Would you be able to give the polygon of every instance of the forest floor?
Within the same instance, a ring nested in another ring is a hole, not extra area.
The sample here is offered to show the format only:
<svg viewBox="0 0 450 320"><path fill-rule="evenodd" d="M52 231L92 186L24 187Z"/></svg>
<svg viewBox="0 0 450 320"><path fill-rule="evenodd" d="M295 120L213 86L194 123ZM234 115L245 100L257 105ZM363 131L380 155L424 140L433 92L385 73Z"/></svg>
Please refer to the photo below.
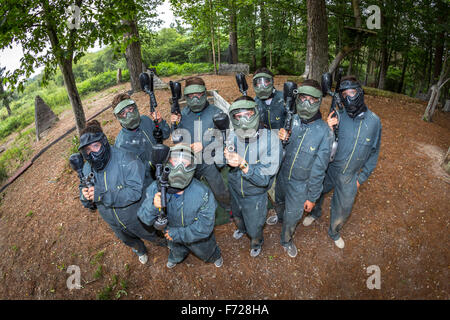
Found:
<svg viewBox="0 0 450 320"><path fill-rule="evenodd" d="M215 233L225 261L221 269L203 262L191 254L184 262L169 270L165 267L169 250L147 242L149 260L146 265L140 264L135 254L117 239L98 213L83 208L78 199L78 178L68 165L73 134L58 142L47 151L21 176L4 191L0 198L0 299L281 299L450 299L449 281L450 261L449 244L450 178L438 165L450 144L450 115L437 111L432 124L420 120L426 104L382 97L366 96L366 104L380 117L383 126L381 148L378 164L368 182L361 186L349 220L341 232L346 245L343 250L337 248L328 236L330 193L325 200L323 217L309 227L298 224L294 241L299 251L297 258L289 258L280 245L281 225L265 226L263 250L258 258L251 258L249 238L233 239L234 223L228 223L215 227ZM130 89L129 84L123 84L105 90L83 102L87 117L107 106L115 94ZM234 76L208 76L203 76L209 89L218 89L220 95L230 102L239 96ZM33 144L34 154L74 125L72 110L60 114L60 119L41 141ZM115 137L121 129L110 110L97 117L109 137ZM70 290L65 283L70 275L67 271L72 264L80 267L83 288ZM170 117L169 90L156 91L159 110L167 121ZM381 288L369 290L366 282L371 275L366 269L374 264L381 270ZM148 97L143 93L133 94L142 114L148 114ZM277 76L275 84L280 91L288 76ZM322 108L323 119L328 113L330 98L325 98Z"/></svg>

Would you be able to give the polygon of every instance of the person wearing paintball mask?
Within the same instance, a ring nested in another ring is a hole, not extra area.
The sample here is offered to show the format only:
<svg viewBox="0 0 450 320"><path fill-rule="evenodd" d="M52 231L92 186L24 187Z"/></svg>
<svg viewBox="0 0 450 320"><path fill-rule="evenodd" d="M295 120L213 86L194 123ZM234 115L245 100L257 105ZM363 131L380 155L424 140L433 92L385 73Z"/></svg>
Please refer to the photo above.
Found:
<svg viewBox="0 0 450 320"><path fill-rule="evenodd" d="M268 199L267 193L278 171L282 159L282 146L277 136L269 130L260 127L259 111L255 102L251 97L243 96L234 101L229 109L229 117L235 130L230 134L229 140L233 142L233 149L225 148L224 155L230 168L228 182L231 198L231 207L237 228L232 236L236 239L240 239L246 233L250 239L250 256L255 257L260 254L263 243L263 229L267 213Z"/></svg>
<svg viewBox="0 0 450 320"><path fill-rule="evenodd" d="M145 115L141 115L135 102L127 93L122 93L117 95L113 98L112 105L114 115L119 122L122 128L115 140L115 147L120 148L126 151L136 154L145 165L145 171L144 190L153 180L152 173L154 168L151 162L151 158L153 146L157 143L153 135L153 131L155 127L154 121L156 118L163 133L163 139L167 139L170 135L170 128L164 119L162 119L158 110L150 114L151 119Z"/></svg>
<svg viewBox="0 0 450 320"><path fill-rule="evenodd" d="M334 189L331 202L329 235L338 247L342 249L345 244L340 234L342 228L346 222L351 212L358 188L367 180L375 168L377 163L380 147L382 126L378 116L368 109L364 101L364 92L360 84L354 76L348 76L342 78L338 94L339 94L344 107L340 114L339 132L338 134L339 142L334 161L330 163L324 182L322 194L308 217L304 218L303 225L308 226L322 215L322 206L324 195ZM332 118L332 112L328 117L329 128L338 123L337 118Z"/></svg>
<svg viewBox="0 0 450 320"><path fill-rule="evenodd" d="M183 129L188 131L192 141L180 141L185 144L189 144L196 155L200 154L203 158L203 152L208 145L213 141L207 131L216 129L213 122L214 115L221 112L219 108L211 104L207 101L205 81L198 77L191 77L186 80L186 84L184 90L184 96L186 101L187 107L182 109L181 114L177 115L173 114L171 117L171 123L178 123L177 129ZM219 204L226 212L230 212L230 195L218 167L215 163L211 164L207 164L202 157L202 162L198 165L194 176L199 180L204 177L211 189L215 197Z"/></svg>
<svg viewBox="0 0 450 320"><path fill-rule="evenodd" d="M94 120L87 123L86 128L82 130L80 137L80 145L78 149L86 161L83 167L83 174L88 175L91 171L94 175L95 185L89 188L80 188L80 200L85 207L90 208L95 204L102 218L106 221L117 237L133 250L138 255L140 263L145 264L148 259L147 250L141 238L154 242L159 245L166 246L166 241L157 237L155 233L148 232L138 220L137 211L140 207L143 190L144 172L144 165L135 154L129 153L110 145L106 136L103 132L98 121Z"/></svg>
<svg viewBox="0 0 450 320"><path fill-rule="evenodd" d="M223 263L220 249L217 244L213 230L215 221L216 202L210 189L194 177L196 166L192 149L180 143L171 148L166 165L171 169L168 178L169 185L166 196L166 210L168 222L164 232L170 250L166 267L172 268L183 261L187 256L191 252L204 261L214 263L216 267L221 267ZM146 190L147 195L137 214L143 223L152 226L158 217L162 208L161 193L158 188L158 182L154 181Z"/></svg>
<svg viewBox="0 0 450 320"><path fill-rule="evenodd" d="M265 128L270 130L275 129L279 129L284 126L286 115L286 111L284 105L283 92L275 89L274 86L274 75L268 68L260 68L254 72L252 84L256 95L255 100L258 106L260 115L260 120Z"/></svg>
<svg viewBox="0 0 450 320"><path fill-rule="evenodd" d="M303 216L303 212L310 212L314 206L322 191L323 182L330 157L331 147L333 140L333 134L321 117L320 108L322 97L322 91L318 82L314 80L306 80L299 86L296 101L297 114L294 116L292 129L289 133L282 127L278 133L280 140L289 139L285 151L285 156L281 165L280 171L277 177L275 189L276 201L275 209L277 214L269 217L266 221L268 225L275 225L278 221L282 222L281 244L289 256L293 258L297 256L297 249L293 241L293 237L297 224Z"/></svg>

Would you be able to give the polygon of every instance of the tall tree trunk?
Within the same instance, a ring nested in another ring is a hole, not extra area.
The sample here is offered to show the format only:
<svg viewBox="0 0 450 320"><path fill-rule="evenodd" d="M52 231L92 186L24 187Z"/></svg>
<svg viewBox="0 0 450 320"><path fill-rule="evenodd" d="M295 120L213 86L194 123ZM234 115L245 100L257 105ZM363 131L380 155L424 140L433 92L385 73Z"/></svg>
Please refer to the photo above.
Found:
<svg viewBox="0 0 450 320"><path fill-rule="evenodd" d="M407 66L408 64L408 60L409 56L408 51L405 53L404 60L402 70L401 78L399 83L397 91L398 93L402 93L403 91L404 81L406 73Z"/></svg>
<svg viewBox="0 0 450 320"><path fill-rule="evenodd" d="M444 49L446 30L440 26L445 25L447 14L446 5L443 0L437 1L438 14L436 18L436 26L439 26L441 29L441 31L437 33L435 43L435 54L434 65L433 78L432 82L434 83L438 81L442 67L442 62L444 54Z"/></svg>
<svg viewBox="0 0 450 320"><path fill-rule="evenodd" d="M75 79L72 68L74 43L76 35L76 29L70 30L69 42L67 45L68 51L63 50L59 40L55 24L55 22L50 13L50 4L47 2L43 2L43 15L46 25L47 32L53 52L55 52L57 61L64 80L64 83L72 109L74 114L76 126L79 136L81 135L81 131L85 128L86 120L82 102L78 92ZM74 3L79 6L81 5L81 0L79 0Z"/></svg>
<svg viewBox="0 0 450 320"><path fill-rule="evenodd" d="M215 43L214 28L213 19L212 17L213 13L212 0L209 0L209 8L210 24L211 38L212 56L214 68L214 72L217 76L216 54L215 56Z"/></svg>
<svg viewBox="0 0 450 320"><path fill-rule="evenodd" d="M268 24L267 17L265 9L265 4L263 0L260 5L260 9L261 29L261 54L260 67L267 67L267 42Z"/></svg>
<svg viewBox="0 0 450 320"><path fill-rule="evenodd" d="M353 53L350 58L348 69L347 71L347 75L353 75L354 71L353 69L354 59L355 55Z"/></svg>
<svg viewBox="0 0 450 320"><path fill-rule="evenodd" d="M217 63L220 69L221 60L221 56L220 39L220 26L218 23L217 34Z"/></svg>
<svg viewBox="0 0 450 320"><path fill-rule="evenodd" d="M131 87L134 92L138 92L142 90L141 89L139 79L139 75L143 72L142 67L141 46L139 40L135 40L128 45L126 49L125 55L128 69L129 70ZM124 21L123 23L129 26L129 32L123 35L126 40L127 39L134 38L139 39L139 35L136 22L134 20L130 21Z"/></svg>
<svg viewBox="0 0 450 320"><path fill-rule="evenodd" d="M379 77L378 85L378 89L384 89L385 87L385 82L387 73L388 65L388 53L387 42L387 38L386 38L383 43L382 51L381 56L381 61Z"/></svg>
<svg viewBox="0 0 450 320"><path fill-rule="evenodd" d="M7 110L8 116L11 116L12 112L9 105L9 101L7 97L6 99L3 100L3 103L5 107Z"/></svg>
<svg viewBox="0 0 450 320"><path fill-rule="evenodd" d="M85 129L86 121L85 114L83 109L82 102L77 89L72 67L72 60L64 59L60 59L59 64L60 69L63 76L64 82L68 95L69 99L75 118L76 125L79 136L80 136L81 130Z"/></svg>
<svg viewBox="0 0 450 320"><path fill-rule="evenodd" d="M231 1L230 8L230 18L229 23L230 21L229 30L229 40L231 51L232 59L232 63L234 64L238 63L238 53L237 32L237 26L236 9L235 0L229 0Z"/></svg>
<svg viewBox="0 0 450 320"><path fill-rule="evenodd" d="M439 79L437 83L432 85L430 90L431 94L427 107L423 116L423 121L431 122L438 102L439 102L440 91L443 86L450 80L450 78L447 78L449 71L447 67L448 57L448 52L446 52L445 58L443 63L442 68Z"/></svg>
<svg viewBox="0 0 450 320"><path fill-rule="evenodd" d="M305 72L303 75L304 78L320 81L322 74L327 71L328 61L328 34L327 17L325 4L325 0L307 0L307 54L306 61Z"/></svg>
<svg viewBox="0 0 450 320"><path fill-rule="evenodd" d="M254 13L253 15L254 19L252 24L251 25L251 51L252 55L251 62L251 70L254 71L255 71L257 67L256 64L257 64L256 59L256 21L257 11L257 7L258 6L254 5L253 12Z"/></svg>

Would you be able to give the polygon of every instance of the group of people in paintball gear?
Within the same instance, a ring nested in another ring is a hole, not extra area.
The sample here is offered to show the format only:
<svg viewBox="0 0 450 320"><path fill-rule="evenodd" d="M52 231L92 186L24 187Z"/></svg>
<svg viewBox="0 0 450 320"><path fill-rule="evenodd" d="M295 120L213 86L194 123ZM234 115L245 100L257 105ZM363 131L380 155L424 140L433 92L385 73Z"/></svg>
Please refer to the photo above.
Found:
<svg viewBox="0 0 450 320"><path fill-rule="evenodd" d="M266 225L281 224L280 245L292 259L297 255L294 236L298 224L305 214L302 225L309 226L322 215L322 206L325 195L334 189L331 201L329 235L339 249L345 248L341 230L349 217L358 189L369 177L376 165L379 153L381 136L381 123L379 117L369 110L364 101L364 91L355 77L347 76L340 80L333 97L334 107L324 122L320 110L323 96L332 89L310 79L299 84L291 83L289 92L277 90L274 85L274 74L266 68L259 68L253 75L252 84L256 95L255 100L245 93L233 102L226 112L208 101L205 83L199 76L186 79L183 94L186 105L179 113L172 113L169 125L156 110L148 116L140 114L135 101L126 93L116 95L112 102L113 113L122 128L111 146L98 121L91 121L81 133L79 150L85 161L82 171L85 176L93 175L95 183L91 185L80 184L80 199L85 208L96 209L118 237L137 254L140 262L145 264L149 258L142 238L169 249L167 267L172 268L183 261L191 252L203 261L214 263L217 268L222 266L223 258L214 234L216 210L219 206L231 215L236 227L232 237L237 240L246 236L250 241L250 257L258 257L263 247L263 230ZM169 147L161 143L161 131L163 141L172 136L173 146ZM267 216L270 204L275 209L274 214ZM159 130L159 141L154 137L155 130Z"/></svg>

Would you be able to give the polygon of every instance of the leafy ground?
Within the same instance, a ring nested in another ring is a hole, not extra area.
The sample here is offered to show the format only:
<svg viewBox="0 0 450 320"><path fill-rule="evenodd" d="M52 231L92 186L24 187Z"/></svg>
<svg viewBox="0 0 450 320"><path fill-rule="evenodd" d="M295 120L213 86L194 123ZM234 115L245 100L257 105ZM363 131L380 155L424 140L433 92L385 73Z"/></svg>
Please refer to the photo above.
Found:
<svg viewBox="0 0 450 320"><path fill-rule="evenodd" d="M450 299L449 276L450 261L449 246L450 177L441 170L438 163L449 146L450 138L450 115L438 111L432 124L420 120L426 105L396 98L366 96L367 105L381 117L383 129L380 157L377 168L366 184L360 188L352 214L342 233L347 246L342 250L337 248L328 237L330 195L326 198L324 206L326 210L321 220L307 228L299 224L294 238L300 254L294 259L288 258L279 244L281 225L266 226L264 230L265 243L261 255L255 259L249 257L249 239L233 240L234 225L230 223L215 227L216 238L224 256L224 266L219 269L191 255L181 264L170 270L165 267L169 250L148 243L149 263L141 266L133 252L116 238L98 214L83 208L78 199L78 178L69 168L67 160L72 146L72 134L49 149L1 195L0 220L0 298L5 299L444 299ZM219 93L229 102L240 96L232 76L204 76L208 89L219 89ZM129 89L129 85L120 85L103 91L83 102L88 117L109 104L115 94ZM57 123L40 142L33 144L34 154L74 125L71 110L61 114ZM120 129L110 110L97 117L109 137L115 137ZM70 264L80 266L83 289L68 290L66 284ZM368 290L366 268L372 265L380 266L381 273L381 289ZM156 95L160 110L166 120L170 117L169 91L158 91ZM142 113L148 114L148 98L142 93L134 94ZM321 111L325 117L331 99L326 98ZM276 77L276 85L279 89L288 77Z"/></svg>

